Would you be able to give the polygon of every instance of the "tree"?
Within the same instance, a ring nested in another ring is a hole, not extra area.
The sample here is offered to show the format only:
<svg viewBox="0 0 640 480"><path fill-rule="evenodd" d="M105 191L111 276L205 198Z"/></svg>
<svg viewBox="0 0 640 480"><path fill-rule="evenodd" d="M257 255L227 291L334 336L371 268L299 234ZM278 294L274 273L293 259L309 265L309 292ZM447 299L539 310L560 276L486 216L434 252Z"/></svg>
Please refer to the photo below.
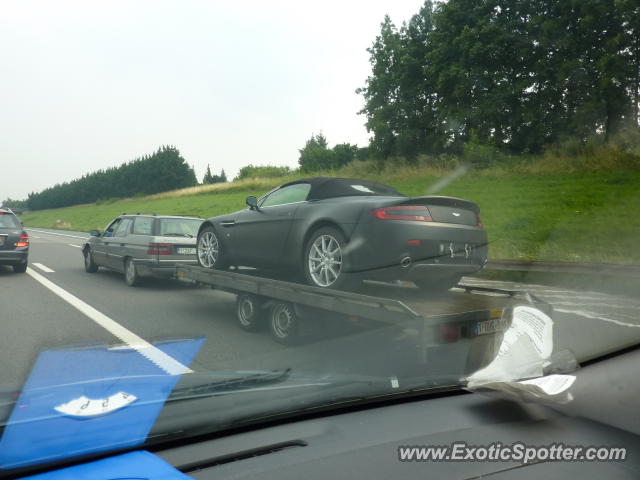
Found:
<svg viewBox="0 0 640 480"><path fill-rule="evenodd" d="M562 138L575 138L582 142L595 135L609 137L628 124L638 127L640 103L640 5L636 0L452 0L434 5L427 0L418 14L398 30L387 16L369 52L372 72L360 90L366 103L361 112L367 116L366 127L373 135L370 146L373 154L379 157L402 156L411 160L421 153L461 152L467 142L515 152L537 152Z"/></svg>
<svg viewBox="0 0 640 480"><path fill-rule="evenodd" d="M326 137L321 133L312 137L308 140L303 148L299 150L300 154L299 160L300 170L305 173L331 169L335 167L335 155L333 151L328 148L328 143Z"/></svg>
<svg viewBox="0 0 640 480"><path fill-rule="evenodd" d="M333 168L339 168L346 165L355 159L358 153L358 149L357 145L352 145L348 143L341 144L337 144L331 149L333 153Z"/></svg>
<svg viewBox="0 0 640 480"><path fill-rule="evenodd" d="M207 169L203 177L202 184L210 184L214 183L209 164L207 165Z"/></svg>
<svg viewBox="0 0 640 480"><path fill-rule="evenodd" d="M197 185L195 173L180 154L177 148L170 146L162 146L154 154L145 156L106 170L99 170L75 180L50 187L40 192L29 194L27 201L28 207L32 210L63 207L77 204L94 202L101 199L128 197L140 194L150 194Z"/></svg>
<svg viewBox="0 0 640 480"><path fill-rule="evenodd" d="M399 33L388 15L382 21L380 33L371 48L367 49L372 67L372 73L365 82L365 87L357 89L356 93L362 94L365 100L365 106L359 113L367 115L366 127L368 132L372 132L371 147L376 155L386 158L394 153L395 145L395 138L398 130L397 119L398 115L396 106L399 94L398 66L401 55L401 43Z"/></svg>

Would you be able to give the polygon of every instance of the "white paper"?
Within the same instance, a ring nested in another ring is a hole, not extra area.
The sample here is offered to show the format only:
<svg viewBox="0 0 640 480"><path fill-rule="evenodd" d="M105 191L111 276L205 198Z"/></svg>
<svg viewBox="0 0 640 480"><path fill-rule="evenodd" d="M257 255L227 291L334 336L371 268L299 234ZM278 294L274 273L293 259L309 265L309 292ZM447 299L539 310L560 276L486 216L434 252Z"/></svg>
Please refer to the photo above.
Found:
<svg viewBox="0 0 640 480"><path fill-rule="evenodd" d="M535 308L526 306L518 306L513 309L511 325L504 334L503 339L496 356L490 364L467 377L468 387L473 388L486 383L505 381L512 381L522 378L541 377L545 363L553 351L553 320L543 312Z"/></svg>
<svg viewBox="0 0 640 480"><path fill-rule="evenodd" d="M101 415L115 411L128 405L135 401L138 397L121 391L106 398L90 399L84 395L57 406L53 408L60 413L71 416L80 417L88 417Z"/></svg>
<svg viewBox="0 0 640 480"><path fill-rule="evenodd" d="M557 395L569 389L575 381L576 377L572 375L548 375L548 376L517 382L526 385L534 385L541 389L544 394L549 395Z"/></svg>

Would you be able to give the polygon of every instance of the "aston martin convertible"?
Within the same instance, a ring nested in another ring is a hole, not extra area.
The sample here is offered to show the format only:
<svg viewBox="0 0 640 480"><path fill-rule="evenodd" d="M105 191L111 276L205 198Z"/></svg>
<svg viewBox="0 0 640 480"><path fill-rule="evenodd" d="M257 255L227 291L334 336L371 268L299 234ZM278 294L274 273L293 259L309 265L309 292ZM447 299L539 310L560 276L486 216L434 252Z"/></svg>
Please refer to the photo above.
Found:
<svg viewBox="0 0 640 480"><path fill-rule="evenodd" d="M478 204L463 199L439 196L408 197L388 186L368 181L344 178L314 177L286 183L259 197L247 196L245 209L230 214L208 218L199 229L197 243L197 258L201 266L213 269L249 267L272 273L291 281L302 281L314 286L338 289L353 288L363 280L393 281L406 280L414 282L419 288L432 291L447 289L456 284L462 275L473 273L483 268L487 260L487 235L480 220Z"/></svg>

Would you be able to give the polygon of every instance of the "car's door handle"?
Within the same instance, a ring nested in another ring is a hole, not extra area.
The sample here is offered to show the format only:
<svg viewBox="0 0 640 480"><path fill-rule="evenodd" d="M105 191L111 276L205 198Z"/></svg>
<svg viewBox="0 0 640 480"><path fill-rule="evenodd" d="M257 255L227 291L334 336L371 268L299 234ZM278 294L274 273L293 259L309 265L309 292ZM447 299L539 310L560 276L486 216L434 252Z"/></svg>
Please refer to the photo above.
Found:
<svg viewBox="0 0 640 480"><path fill-rule="evenodd" d="M232 221L225 221L221 222L222 226L225 227L229 227L235 225L235 220L230 220Z"/></svg>

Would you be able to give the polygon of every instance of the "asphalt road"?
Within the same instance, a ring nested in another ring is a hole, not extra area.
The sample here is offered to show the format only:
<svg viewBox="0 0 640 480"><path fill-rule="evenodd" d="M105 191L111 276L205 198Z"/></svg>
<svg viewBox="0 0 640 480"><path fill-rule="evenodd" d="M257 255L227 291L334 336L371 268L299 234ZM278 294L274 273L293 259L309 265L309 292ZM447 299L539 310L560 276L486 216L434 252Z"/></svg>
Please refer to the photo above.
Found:
<svg viewBox="0 0 640 480"><path fill-rule="evenodd" d="M122 337L113 333L122 329L133 342L154 344L171 339L205 338L205 342L190 366L192 370L280 369L290 367L308 372L400 376L412 368L414 373L424 372L424 366L419 365L416 345L419 333L405 326L369 328L361 325L350 325L345 329L323 325L300 345L289 348L276 343L265 333L246 333L235 325L235 297L230 294L174 281L152 280L137 288L126 287L122 275L102 269L94 275L84 272L80 247L86 234L74 232L51 232L31 229L30 266L28 274L14 274L10 267L0 267L0 322L2 335L0 353L0 388L5 391L20 389L40 351L81 345L122 343ZM588 289L570 290L538 285L514 284L466 278L468 284L530 291L554 305L554 340L556 349L568 348L581 358L590 358L598 354L640 341L640 299L597 293ZM472 295L454 291L432 302L436 310L446 312L494 307L505 300L489 295ZM443 363L450 365L464 365L469 345L460 344L441 351ZM57 295L52 289L75 298L71 303Z"/></svg>

